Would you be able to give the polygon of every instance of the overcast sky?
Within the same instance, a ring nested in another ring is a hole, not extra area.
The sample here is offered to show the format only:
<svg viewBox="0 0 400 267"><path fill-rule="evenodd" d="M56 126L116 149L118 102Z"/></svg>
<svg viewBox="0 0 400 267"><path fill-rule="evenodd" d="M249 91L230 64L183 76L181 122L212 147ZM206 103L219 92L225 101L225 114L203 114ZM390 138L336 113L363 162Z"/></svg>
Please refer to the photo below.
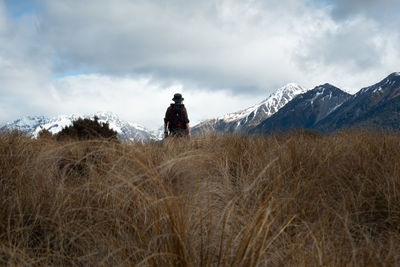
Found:
<svg viewBox="0 0 400 267"><path fill-rule="evenodd" d="M243 109L260 102L281 86L291 82L310 88L327 82L352 93L381 80L391 73L400 71L400 1L396 0L205 0L199 1L173 0L0 0L0 123L11 121L26 115L86 114L101 111L113 111L123 119L141 124L150 129L155 129L162 125L165 111L174 93L182 92L192 125L206 119Z"/></svg>

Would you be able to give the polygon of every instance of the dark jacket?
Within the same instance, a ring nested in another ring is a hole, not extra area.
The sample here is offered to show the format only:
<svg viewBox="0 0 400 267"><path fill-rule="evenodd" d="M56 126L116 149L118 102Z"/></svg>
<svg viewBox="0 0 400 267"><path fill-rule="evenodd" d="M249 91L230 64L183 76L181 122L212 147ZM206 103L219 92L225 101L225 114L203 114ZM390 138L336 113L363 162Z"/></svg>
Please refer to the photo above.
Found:
<svg viewBox="0 0 400 267"><path fill-rule="evenodd" d="M185 104L171 104L167 109L164 120L164 122L168 124L168 128L170 132L179 131L186 129L186 124L190 122L189 121L187 111L185 106L183 105ZM170 110L175 109L181 110L179 111L182 112L182 119L183 119L182 123L183 128L174 128L170 127L170 115L172 111Z"/></svg>

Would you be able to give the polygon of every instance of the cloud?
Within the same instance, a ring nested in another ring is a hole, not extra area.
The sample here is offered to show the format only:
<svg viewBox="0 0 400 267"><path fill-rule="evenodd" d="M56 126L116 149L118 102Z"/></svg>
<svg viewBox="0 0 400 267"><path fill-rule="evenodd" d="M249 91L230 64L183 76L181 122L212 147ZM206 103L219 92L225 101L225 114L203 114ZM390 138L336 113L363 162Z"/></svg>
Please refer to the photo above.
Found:
<svg viewBox="0 0 400 267"><path fill-rule="evenodd" d="M354 21L348 22L341 25L332 24L312 39L304 40L304 55L298 59L307 66L318 65L329 66L336 65L347 69L351 68L355 70L362 69L367 70L371 68L381 67L383 54L381 53L384 47L379 42L380 35L379 31L372 21L363 19L359 19Z"/></svg>
<svg viewBox="0 0 400 267"><path fill-rule="evenodd" d="M84 114L92 113L98 111L111 111L116 113L123 119L139 123L151 129L156 129L162 126L166 108L168 107L174 94L177 92L183 93L192 125L196 124L203 120L218 116L228 111L233 112L253 104L254 99L251 97L232 96L229 92L223 91L210 92L206 90L189 91L185 89L181 83L173 84L168 87L164 87L148 78L134 79L127 77L113 77L96 74L89 75L80 75L61 78L54 81L49 92L49 104L52 110L56 110L58 114L71 114L73 113Z"/></svg>
<svg viewBox="0 0 400 267"><path fill-rule="evenodd" d="M55 79L53 71L54 65L60 61L69 61L68 57L59 52L62 47L48 41L43 33L44 17L39 14L23 14L15 18L7 14L5 7L0 0L0 122L4 123L26 115L36 115L55 116L61 114L85 114L100 111L111 111L116 113L126 120L140 123L154 130L162 125L165 110L169 104L174 93L181 91L184 95L192 125L202 120L244 108L254 103L254 97L242 97L233 95L228 91L220 90L212 92L196 85L196 90L188 90L183 84L173 80L166 82L161 79L153 79L150 71L132 75L124 75L124 71L106 72L102 74L77 74ZM86 60L70 63L80 65L87 65ZM86 49L90 50L90 46L82 46L78 49ZM87 57L90 52L78 52ZM93 56L102 54L98 50ZM215 105L204 105L211 102ZM97 63L100 67L103 62ZM118 64L119 59L113 63ZM113 60L111 54L109 60Z"/></svg>
<svg viewBox="0 0 400 267"><path fill-rule="evenodd" d="M166 86L178 82L185 84L187 88L207 88L211 90L229 90L235 94L262 94L268 88L277 88L288 82L297 82L309 87L320 81L320 77L328 78L328 82L335 83L325 73L336 73L334 77L342 76L343 84L354 86L373 68L380 73L391 72L384 59L389 47L394 44L393 37L398 32L392 27L383 30L377 19L367 17L369 10L391 10L400 5L388 0L377 6L376 1L332 1L330 6L309 5L309 1L286 0L282 1L240 0L168 1L117 0L112 2L103 0L93 1L54 1L46 0L44 6L43 23L40 28L43 38L54 47L60 60L56 60L56 70L60 73L83 69L89 72L137 78L148 75ZM340 14L353 17L347 20L338 19ZM310 65L314 71L310 73Z"/></svg>
<svg viewBox="0 0 400 267"><path fill-rule="evenodd" d="M400 11L399 1L395 0L378 0L380 1L372 0L333 0L328 2L330 2L333 8L332 13L334 18L341 19L348 19L356 15L363 15L371 18L371 17L379 21L387 23L390 20L396 19Z"/></svg>
<svg viewBox="0 0 400 267"><path fill-rule="evenodd" d="M161 81L170 82L178 80L191 86L207 87L211 89L229 89L239 93L261 92L271 85L278 86L282 85L282 80L289 76L293 79L301 75L292 68L291 54L302 36L296 31L305 26L313 12L308 11L297 1L270 1L269 6L263 1L169 1L167 6L164 1L121 1L46 1L44 19L48 23L43 23L41 27L44 37L57 51L62 59L57 66L59 72L82 67L99 73L115 75L134 75L150 74Z"/></svg>
<svg viewBox="0 0 400 267"><path fill-rule="evenodd" d="M39 46L36 39L36 21L34 16L23 16L17 21L13 20L8 14L3 1L0 1L0 102L1 110L7 112L0 112L0 123L13 118L27 114L33 114L45 110L42 100L46 97L45 91L43 87L52 75L50 67L51 63L51 50L47 45Z"/></svg>
<svg viewBox="0 0 400 267"><path fill-rule="evenodd" d="M126 119L139 122L151 128L157 127L168 102L175 91L180 90L185 94L194 121L214 117L248 107L267 97L269 93L289 82L296 82L305 87L311 87L328 82L352 92L377 81L393 71L399 71L400 61L400 50L399 21L394 12L400 5L392 1L383 1L378 4L374 1L328 1L296 0L213 0L195 1L173 0L169 1L119 0L74 0L64 1L40 0L26 6L24 1L7 1L6 5L0 0L0 109L10 111L0 116L0 122L21 115L71 113L90 113L100 110L114 111ZM206 110L203 105L211 100L212 104ZM383 16L378 11L388 15Z"/></svg>

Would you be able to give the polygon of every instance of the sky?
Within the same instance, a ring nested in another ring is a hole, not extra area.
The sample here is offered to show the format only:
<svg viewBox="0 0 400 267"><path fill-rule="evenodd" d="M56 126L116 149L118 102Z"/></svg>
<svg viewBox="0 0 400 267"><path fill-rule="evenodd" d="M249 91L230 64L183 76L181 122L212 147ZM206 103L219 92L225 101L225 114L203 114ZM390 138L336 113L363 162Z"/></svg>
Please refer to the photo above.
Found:
<svg viewBox="0 0 400 267"><path fill-rule="evenodd" d="M244 109L262 101L279 88L292 81L308 89L327 82L351 93L380 81L391 73L400 71L400 1L396 0L205 0L199 1L177 0L0 0L0 124L26 116L42 115L51 117L63 114L87 114L102 111L114 112L122 119L140 124L152 130L161 127L166 109L175 93L182 92L192 125L204 120Z"/></svg>

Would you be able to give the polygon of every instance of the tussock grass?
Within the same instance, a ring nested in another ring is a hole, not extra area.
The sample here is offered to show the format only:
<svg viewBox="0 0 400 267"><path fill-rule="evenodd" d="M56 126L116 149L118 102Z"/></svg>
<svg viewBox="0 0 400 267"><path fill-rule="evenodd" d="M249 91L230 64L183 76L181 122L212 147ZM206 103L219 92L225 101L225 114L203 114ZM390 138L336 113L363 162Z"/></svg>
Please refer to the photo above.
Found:
<svg viewBox="0 0 400 267"><path fill-rule="evenodd" d="M69 141L59 142L45 138L34 140L14 133L0 135L0 265L62 265L95 266L99 265L138 266L287 266L400 265L400 136L362 131L343 131L327 136L304 132L267 136L206 135L195 138L190 142L170 139L164 144L124 144L102 141Z"/></svg>

